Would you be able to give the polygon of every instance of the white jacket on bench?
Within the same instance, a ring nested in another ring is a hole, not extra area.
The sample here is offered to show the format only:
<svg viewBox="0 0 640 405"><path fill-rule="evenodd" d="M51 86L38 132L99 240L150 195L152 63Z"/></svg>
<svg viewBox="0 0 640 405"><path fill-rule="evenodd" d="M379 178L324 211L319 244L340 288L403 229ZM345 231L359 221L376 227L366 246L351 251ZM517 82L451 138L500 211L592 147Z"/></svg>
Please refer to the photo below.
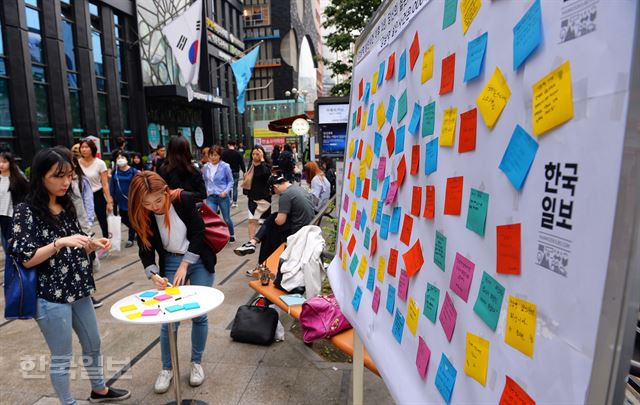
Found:
<svg viewBox="0 0 640 405"><path fill-rule="evenodd" d="M321 259L321 254L325 246L325 241L322 235L322 231L320 227L313 225L306 225L297 232L287 238L287 246L280 257L284 262L280 268L282 275L281 286L288 291L300 286L305 286L305 296L309 298L320 294L321 288L323 267Z"/></svg>

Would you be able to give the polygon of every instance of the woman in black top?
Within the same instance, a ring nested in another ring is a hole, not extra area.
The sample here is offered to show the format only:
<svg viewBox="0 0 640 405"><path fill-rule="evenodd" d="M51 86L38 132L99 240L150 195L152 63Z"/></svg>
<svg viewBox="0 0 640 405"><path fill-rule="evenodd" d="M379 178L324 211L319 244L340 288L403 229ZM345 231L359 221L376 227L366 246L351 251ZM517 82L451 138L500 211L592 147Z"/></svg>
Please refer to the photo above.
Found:
<svg viewBox="0 0 640 405"><path fill-rule="evenodd" d="M249 169L253 172L252 176L251 187L248 192L248 209L249 213L248 222L248 228L249 240L253 239L255 235L257 224L260 219L268 217L271 211L271 195L269 190L268 181L271 175L271 166L263 148L259 145L255 145L252 150L252 161Z"/></svg>
<svg viewBox="0 0 640 405"><path fill-rule="evenodd" d="M167 153L167 158L157 171L171 189L176 189L180 188L193 193L198 199L202 200L206 199L206 191L203 178L199 170L194 167L192 163L192 156L189 143L183 136L173 136L169 142Z"/></svg>
<svg viewBox="0 0 640 405"><path fill-rule="evenodd" d="M26 202L16 206L13 222L13 235L10 245L12 256L25 267L37 271L38 279L36 320L51 352L50 378L62 404L76 404L70 390L69 373L72 357L72 329L76 332L82 347L83 361L91 382L92 391L90 395L91 402L127 399L130 395L129 391L106 387L101 362L100 339L95 312L90 296L96 290L88 255L98 249L111 249L109 238L93 239L82 233L69 192L73 177L72 155L68 149L61 147L40 150L32 161L30 190Z"/></svg>

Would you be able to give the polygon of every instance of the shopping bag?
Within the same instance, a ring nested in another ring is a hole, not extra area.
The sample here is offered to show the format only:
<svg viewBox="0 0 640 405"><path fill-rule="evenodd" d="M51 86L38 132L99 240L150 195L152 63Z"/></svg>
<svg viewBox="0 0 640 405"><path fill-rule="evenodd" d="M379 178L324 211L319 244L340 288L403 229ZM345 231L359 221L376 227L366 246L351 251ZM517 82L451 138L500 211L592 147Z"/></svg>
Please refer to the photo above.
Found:
<svg viewBox="0 0 640 405"><path fill-rule="evenodd" d="M111 251L121 251L121 216L109 215L107 219L108 225L108 231L110 235L111 239L112 246Z"/></svg>

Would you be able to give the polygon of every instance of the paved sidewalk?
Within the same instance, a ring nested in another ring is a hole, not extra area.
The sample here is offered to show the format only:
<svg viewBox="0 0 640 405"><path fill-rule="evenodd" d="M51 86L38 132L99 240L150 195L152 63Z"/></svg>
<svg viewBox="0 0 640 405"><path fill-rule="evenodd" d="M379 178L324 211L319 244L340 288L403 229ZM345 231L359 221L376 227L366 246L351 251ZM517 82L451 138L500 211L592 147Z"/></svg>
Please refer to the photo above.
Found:
<svg viewBox="0 0 640 405"><path fill-rule="evenodd" d="M229 336L229 328L238 306L250 302L254 292L248 286L245 271L256 267L257 255L238 257L231 251L247 239L246 198L241 195L239 207L232 210L237 242L228 246L219 254L214 286L225 293L225 301L222 306L209 313L209 336L203 362L206 378L202 386L192 389L188 384L191 322L184 322L179 330L180 369L184 398L195 398L214 404L351 404L351 365L347 363L332 363L323 359L288 331L292 321L287 315L281 316L287 332L285 341L263 347L233 342ZM132 398L122 403L133 404L163 404L173 400L173 390L161 396L153 393L153 385L160 367L159 326L128 325L117 321L109 315L110 307L120 298L153 286L145 277L137 255L137 247L126 249L121 250L102 260L102 269L95 276L97 287L96 297L104 302L104 306L96 310L101 334L106 379L118 387L132 390ZM48 376L48 349L35 321L7 321L0 318L0 404L58 404ZM382 380L365 369L365 403L385 404L393 402ZM72 390L81 405L89 397L89 381L83 378L84 368L77 366L72 369ZM74 354L78 355L82 352L74 334ZM4 312L4 295L0 301L0 310Z"/></svg>

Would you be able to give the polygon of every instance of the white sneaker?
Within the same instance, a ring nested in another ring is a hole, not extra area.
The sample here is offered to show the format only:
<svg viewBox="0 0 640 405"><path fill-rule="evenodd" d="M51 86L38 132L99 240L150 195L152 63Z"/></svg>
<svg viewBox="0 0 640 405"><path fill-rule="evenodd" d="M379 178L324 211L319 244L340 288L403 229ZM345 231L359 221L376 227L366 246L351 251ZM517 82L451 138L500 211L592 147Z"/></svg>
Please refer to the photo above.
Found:
<svg viewBox="0 0 640 405"><path fill-rule="evenodd" d="M196 363L191 363L191 369L189 381L189 384L194 387L199 386L203 383L205 377L203 369L201 365Z"/></svg>
<svg viewBox="0 0 640 405"><path fill-rule="evenodd" d="M160 372L156 380L154 387L154 392L158 394L162 394L168 391L170 386L173 375L172 370L164 370L163 368Z"/></svg>

